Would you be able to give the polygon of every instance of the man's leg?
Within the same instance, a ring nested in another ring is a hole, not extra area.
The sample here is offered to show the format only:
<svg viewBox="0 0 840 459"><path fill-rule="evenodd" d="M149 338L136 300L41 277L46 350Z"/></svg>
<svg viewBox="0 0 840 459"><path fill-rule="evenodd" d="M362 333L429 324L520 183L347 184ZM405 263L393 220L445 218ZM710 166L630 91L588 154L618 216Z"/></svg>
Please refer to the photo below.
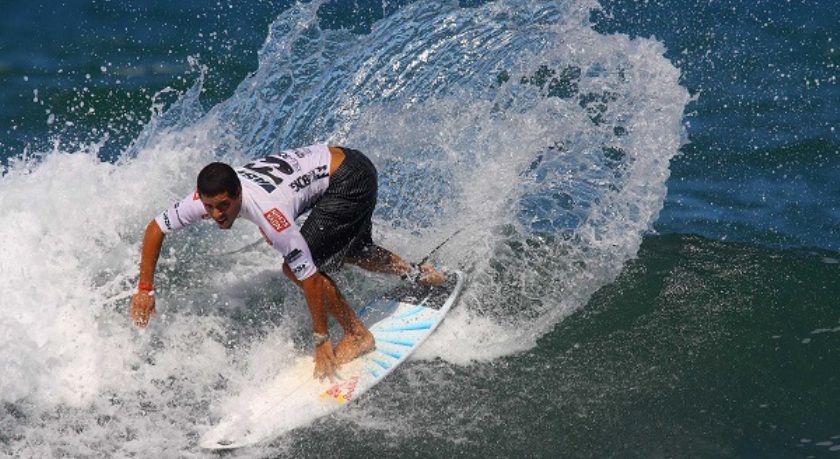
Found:
<svg viewBox="0 0 840 459"><path fill-rule="evenodd" d="M429 263L424 263L418 266L413 265L394 253L375 244L370 244L363 249L345 257L344 261L366 270L381 273L398 275L424 285L442 285L445 281L444 275L436 269Z"/></svg>
<svg viewBox="0 0 840 459"><path fill-rule="evenodd" d="M337 286L331 278L325 274L319 272L315 274L318 278L321 295L326 303L329 314L333 316L343 329L344 334L334 349L335 356L338 364L346 363L371 350L375 347L375 340L372 334L364 324L340 292ZM288 265L284 263L283 270L287 277L300 287L301 283L294 275Z"/></svg>
<svg viewBox="0 0 840 459"><path fill-rule="evenodd" d="M378 189L377 169L366 156L357 150L342 148L345 154L344 159L331 177L327 192L315 206L300 231L308 244L317 264L322 271L328 271L333 263L347 262L375 272L400 275L422 284L443 285L445 277L427 262L418 268L395 254L373 243L371 219L375 208Z"/></svg>

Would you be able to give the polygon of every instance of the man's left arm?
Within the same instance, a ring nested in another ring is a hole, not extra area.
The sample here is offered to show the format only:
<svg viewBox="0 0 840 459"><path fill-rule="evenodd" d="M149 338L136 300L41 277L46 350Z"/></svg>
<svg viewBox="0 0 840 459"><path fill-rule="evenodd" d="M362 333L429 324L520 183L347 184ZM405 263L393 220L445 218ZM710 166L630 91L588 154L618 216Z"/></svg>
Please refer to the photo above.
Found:
<svg viewBox="0 0 840 459"><path fill-rule="evenodd" d="M332 380L335 375L335 371L339 368L334 352L332 342L328 334L328 303L329 299L326 294L327 284L332 280L318 272L301 281L303 291L312 317L313 329L313 342L315 346L315 363L314 376L320 379L328 377Z"/></svg>
<svg viewBox="0 0 840 459"><path fill-rule="evenodd" d="M283 267L285 275L298 285L302 290L311 315L313 327L313 342L315 346L315 367L313 375L320 379L328 376L331 380L335 375L335 371L339 368L331 340L328 335L328 316L329 312L327 288L331 280L319 272L313 274L301 280L297 279L288 264L284 263Z"/></svg>

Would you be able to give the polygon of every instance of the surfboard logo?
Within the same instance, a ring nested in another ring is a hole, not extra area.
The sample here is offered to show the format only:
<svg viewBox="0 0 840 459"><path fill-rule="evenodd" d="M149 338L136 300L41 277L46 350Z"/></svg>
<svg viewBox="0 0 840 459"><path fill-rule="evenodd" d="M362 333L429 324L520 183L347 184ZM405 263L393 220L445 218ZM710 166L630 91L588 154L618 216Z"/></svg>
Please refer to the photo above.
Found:
<svg viewBox="0 0 840 459"><path fill-rule="evenodd" d="M328 389L328 390L321 394L320 398L329 398L331 397L335 399L340 403L344 403L351 400L358 384L359 380L359 376L354 376L347 381L334 385Z"/></svg>
<svg viewBox="0 0 840 459"><path fill-rule="evenodd" d="M269 223L278 233L283 231L291 226L288 220L279 209L274 208L264 214L264 216Z"/></svg>

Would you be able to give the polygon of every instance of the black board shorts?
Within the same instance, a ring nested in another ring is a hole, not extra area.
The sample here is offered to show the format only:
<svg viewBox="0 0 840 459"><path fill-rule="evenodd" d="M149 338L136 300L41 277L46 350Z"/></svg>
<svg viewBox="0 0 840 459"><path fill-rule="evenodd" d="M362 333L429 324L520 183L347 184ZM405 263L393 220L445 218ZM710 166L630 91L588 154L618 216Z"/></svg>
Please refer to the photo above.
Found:
<svg viewBox="0 0 840 459"><path fill-rule="evenodd" d="M347 156L330 179L329 185L325 193L315 205L301 228L301 232L309 247L316 265L320 271L328 272L340 267L345 257L363 256L366 250L373 246L372 235L372 216L376 204L378 188L377 170L373 164L362 152L348 148L340 147Z"/></svg>

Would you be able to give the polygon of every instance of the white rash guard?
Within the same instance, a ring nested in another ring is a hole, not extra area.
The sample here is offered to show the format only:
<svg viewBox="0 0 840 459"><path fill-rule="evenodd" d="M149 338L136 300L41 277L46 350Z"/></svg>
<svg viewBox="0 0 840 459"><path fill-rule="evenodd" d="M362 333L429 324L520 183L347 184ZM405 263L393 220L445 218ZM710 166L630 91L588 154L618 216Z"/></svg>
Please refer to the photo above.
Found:
<svg viewBox="0 0 840 459"><path fill-rule="evenodd" d="M331 155L327 144L320 144L275 153L236 169L242 186L242 204L238 218L243 218L256 224L267 242L282 255L298 279L303 280L318 271L309 248L294 220L317 203L328 187ZM178 202L154 219L165 234L182 229L209 217L196 191Z"/></svg>

